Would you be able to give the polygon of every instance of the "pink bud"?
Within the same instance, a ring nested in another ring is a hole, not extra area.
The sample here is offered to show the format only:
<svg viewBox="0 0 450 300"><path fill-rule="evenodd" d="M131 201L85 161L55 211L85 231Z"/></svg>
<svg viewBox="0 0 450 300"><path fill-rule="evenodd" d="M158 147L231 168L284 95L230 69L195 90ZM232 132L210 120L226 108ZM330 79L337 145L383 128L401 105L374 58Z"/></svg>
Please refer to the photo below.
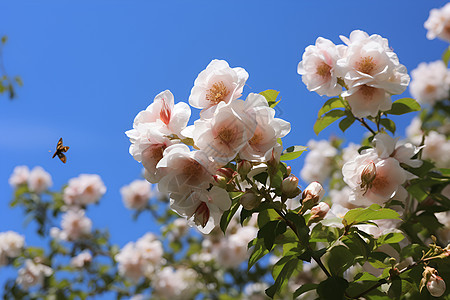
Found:
<svg viewBox="0 0 450 300"><path fill-rule="evenodd" d="M257 195L251 190L247 190L241 197L239 201L240 201L241 205L247 210L251 210L257 207L261 202L261 197Z"/></svg>
<svg viewBox="0 0 450 300"><path fill-rule="evenodd" d="M281 191L284 196L288 198L293 198L300 194L301 191L298 186L299 180L297 177L292 175L284 179L281 184Z"/></svg>
<svg viewBox="0 0 450 300"><path fill-rule="evenodd" d="M311 183L305 189L302 194L302 202L307 201L313 201L315 205L316 204L320 201L323 196L324 196L325 192L322 186L319 182L315 181Z"/></svg>
<svg viewBox="0 0 450 300"><path fill-rule="evenodd" d="M210 212L208 207L206 203L205 202L201 202L201 203L196 209L194 213L194 221L196 225L200 225L203 227L205 227L208 222L210 216Z"/></svg>
<svg viewBox="0 0 450 300"><path fill-rule="evenodd" d="M320 221L324 219L330 209L329 205L328 204L324 202L320 202L318 205L314 206L311 210L311 215L309 220L309 224L315 223Z"/></svg>
<svg viewBox="0 0 450 300"><path fill-rule="evenodd" d="M434 297L439 297L443 295L446 289L446 285L444 280L441 277L434 274L432 275L431 275L430 279L427 283L427 288L430 294Z"/></svg>
<svg viewBox="0 0 450 300"><path fill-rule="evenodd" d="M234 178L237 174L233 169L229 168L219 168L218 170L217 168L216 174L225 177L227 181L227 183Z"/></svg>
<svg viewBox="0 0 450 300"><path fill-rule="evenodd" d="M291 169L292 171L291 166L287 166L286 169L287 170L286 174L288 177L291 173Z"/></svg>
<svg viewBox="0 0 450 300"><path fill-rule="evenodd" d="M167 125L169 124L171 117L171 111L169 107L163 99L163 107L161 109L160 113L160 117L161 121Z"/></svg>
<svg viewBox="0 0 450 300"><path fill-rule="evenodd" d="M216 185L220 187L225 189L228 183L228 181L224 176L218 175L214 175L213 177L216 183Z"/></svg>

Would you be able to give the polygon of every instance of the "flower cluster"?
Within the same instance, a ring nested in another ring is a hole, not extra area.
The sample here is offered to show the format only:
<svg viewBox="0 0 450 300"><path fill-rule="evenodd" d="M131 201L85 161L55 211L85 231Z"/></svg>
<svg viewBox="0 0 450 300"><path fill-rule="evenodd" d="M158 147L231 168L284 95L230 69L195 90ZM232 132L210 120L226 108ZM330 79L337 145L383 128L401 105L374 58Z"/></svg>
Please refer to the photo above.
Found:
<svg viewBox="0 0 450 300"><path fill-rule="evenodd" d="M43 193L51 187L53 183L52 180L51 175L42 168L43 167L38 166L34 167L31 172L27 166L16 166L13 172L9 179L9 183L11 186L16 188L21 185L27 185L29 191L39 194Z"/></svg>
<svg viewBox="0 0 450 300"><path fill-rule="evenodd" d="M450 5L448 2L445 6L439 9L433 9L430 11L429 18L425 21L424 27L428 30L427 34L427 38L431 40L437 37L445 41L450 42Z"/></svg>
<svg viewBox="0 0 450 300"><path fill-rule="evenodd" d="M18 257L21 253L25 243L24 237L15 232L9 231L0 233L0 266L8 264L8 259L14 258Z"/></svg>
<svg viewBox="0 0 450 300"><path fill-rule="evenodd" d="M360 118L370 116L375 117L379 111L387 111L392 107L391 96L403 93L408 85L410 80L405 67L399 63L398 57L389 46L387 40L378 35L370 35L360 30L356 30L351 33L349 38L343 36L339 37L346 45L335 45L330 41L321 37L316 40L316 44L307 47L298 66L298 71L307 87L311 91L316 91L319 95L336 96L340 95L347 100L355 117ZM344 86L345 91L341 91Z"/></svg>
<svg viewBox="0 0 450 300"><path fill-rule="evenodd" d="M188 101L191 106L201 109L200 119L195 121L193 125L187 127L190 115L190 107L185 103L175 103L172 93L165 91L156 96L154 101L145 111L141 111L134 120L133 129L126 132L131 141L130 154L144 165L146 179L152 183L158 183L159 190L170 195L171 208L194 224L204 233L210 232L218 223L223 212L231 206L231 200L225 188L219 187L214 178L218 169L231 162L247 161L255 164L265 162L280 154L281 150L277 140L290 132L290 123L275 117L275 111L269 105L265 97L259 94L250 93L245 100L240 99L248 74L243 68L230 68L227 62L220 60L214 60L197 76Z"/></svg>
<svg viewBox="0 0 450 300"><path fill-rule="evenodd" d="M18 271L18 276L16 282L20 285L27 291L30 287L43 284L45 278L53 274L53 269L43 264L35 262L31 259L27 259L24 266Z"/></svg>

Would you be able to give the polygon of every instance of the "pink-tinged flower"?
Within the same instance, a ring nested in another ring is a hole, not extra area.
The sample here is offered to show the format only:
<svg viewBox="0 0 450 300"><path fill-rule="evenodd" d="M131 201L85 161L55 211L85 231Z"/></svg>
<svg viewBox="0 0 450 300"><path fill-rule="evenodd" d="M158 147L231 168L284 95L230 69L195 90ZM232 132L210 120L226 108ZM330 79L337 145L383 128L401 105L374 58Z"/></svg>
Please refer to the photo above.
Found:
<svg viewBox="0 0 450 300"><path fill-rule="evenodd" d="M297 73L302 75L302 80L309 90L317 92L321 96L325 95L330 97L339 95L342 91L342 87L337 83L336 64L337 60L341 58L344 54L347 46L341 45L337 46L329 40L319 37L316 41L315 45L311 45L306 48L301 61L298 65Z"/></svg>
<svg viewBox="0 0 450 300"><path fill-rule="evenodd" d="M323 202L321 202L319 203L311 209L311 214L308 224L316 223L324 219L330 209L330 207L327 203Z"/></svg>
<svg viewBox="0 0 450 300"><path fill-rule="evenodd" d="M275 118L275 110L269 107L266 99L262 95L250 93L245 102L245 111L250 121L253 120L256 125L252 136L239 152L239 158L254 162L260 162L265 161L270 151L278 144L277 139L286 136L290 131L290 123L278 118Z"/></svg>
<svg viewBox="0 0 450 300"><path fill-rule="evenodd" d="M426 285L428 290L433 297L440 297L444 294L446 290L446 286L445 282L440 276L433 274L432 274L429 280Z"/></svg>
<svg viewBox="0 0 450 300"><path fill-rule="evenodd" d="M249 75L243 68L238 67L234 68L230 68L227 62L223 60L219 60L215 59L210 62L206 68L198 76L195 81L189 97L189 104L196 108L206 110L217 105L222 102L227 104L241 96L245 83Z"/></svg>
<svg viewBox="0 0 450 300"><path fill-rule="evenodd" d="M219 164L224 165L234 158L239 151L243 148L253 135L256 125L255 120L250 119L245 113L245 103L241 100L235 100L228 105L224 103L219 103L211 119L201 119L194 122L193 138L195 145L215 161Z"/></svg>
<svg viewBox="0 0 450 300"><path fill-rule="evenodd" d="M170 204L171 209L178 213L180 215L187 218L190 226L196 226L201 233L208 234L217 225L219 224L222 214L231 207L231 201L229 195L224 189L214 186L209 190L203 189L197 189L184 185L177 191L170 194L171 199Z"/></svg>
<svg viewBox="0 0 450 300"><path fill-rule="evenodd" d="M24 266L18 271L18 276L16 280L17 284L19 284L23 289L28 290L30 287L38 285L42 287L45 277L50 277L53 273L53 269L45 265L33 262L31 259L27 259Z"/></svg>
<svg viewBox="0 0 450 300"><path fill-rule="evenodd" d="M45 191L50 187L51 187L53 183L52 180L51 175L47 172L42 168L42 167L38 166L34 168L33 168L30 173L28 179L28 186L30 191L37 193L41 193Z"/></svg>
<svg viewBox="0 0 450 300"><path fill-rule="evenodd" d="M374 137L373 142L375 145L375 149L377 153L380 158L385 158L392 157L396 159L400 162L408 165L414 168L417 168L421 166L423 162L418 159L410 159L418 153L421 148L415 146L410 143L399 143L398 140L391 137L385 133L379 133Z"/></svg>
<svg viewBox="0 0 450 300"><path fill-rule="evenodd" d="M135 180L128 185L121 188L120 191L125 206L129 209L134 209L139 210L144 208L147 206L148 202L152 195L151 186L147 181L143 180Z"/></svg>
<svg viewBox="0 0 450 300"><path fill-rule="evenodd" d="M103 196L106 191L106 187L98 174L82 174L77 177L69 180L68 185L64 190L63 199L66 205L71 206L75 206L79 207L98 202L101 197Z"/></svg>
<svg viewBox="0 0 450 300"><path fill-rule="evenodd" d="M373 203L383 204L384 203L394 196L402 184L406 181L407 177L406 171L402 168L397 159L390 157L383 159L379 158L375 151L367 151L355 158L355 159L344 164L342 171L344 178L344 180L353 192L350 196L350 202L353 202L358 205L369 205ZM363 183L362 177L363 173L367 166L374 164L375 166L375 175L371 182L367 183Z"/></svg>
<svg viewBox="0 0 450 300"><path fill-rule="evenodd" d="M416 69L411 71L412 80L410 86L410 94L421 104L433 105L441 100L448 99L450 90L450 71L442 60L441 60L429 63L420 63Z"/></svg>
<svg viewBox="0 0 450 300"><path fill-rule="evenodd" d="M159 299L169 299L176 300L191 299L191 298L198 287L197 280L198 275L194 270L182 267L175 269L172 267L163 267L160 271L156 273L154 278L152 282L152 286L154 290L155 296Z"/></svg>
<svg viewBox="0 0 450 300"><path fill-rule="evenodd" d="M228 235L226 239L221 240L213 255L216 256L216 259L219 264L220 265L225 268L236 268L242 264L249 256L248 247L248 243L256 237L258 231L255 227L251 226L245 226L237 229L235 233Z"/></svg>
<svg viewBox="0 0 450 300"><path fill-rule="evenodd" d="M429 17L424 24L424 26L428 31L426 36L430 40L434 39L437 37L445 41L450 41L450 5L448 2L445 6L439 9L431 9Z"/></svg>
<svg viewBox="0 0 450 300"><path fill-rule="evenodd" d="M430 131L425 139L425 146L423 150L422 159L429 159L434 161L438 167L445 168L450 168L450 141L446 137L446 136L435 131Z"/></svg>
<svg viewBox="0 0 450 300"><path fill-rule="evenodd" d="M28 180L30 172L27 166L16 166L13 171L13 172L10 177L8 182L12 187L16 188L21 185L25 184L29 181Z"/></svg>
<svg viewBox="0 0 450 300"><path fill-rule="evenodd" d="M59 235L59 239L63 240L72 241L78 240L90 234L92 227L92 222L89 218L85 216L84 210L70 210L62 216L61 224L62 230Z"/></svg>
<svg viewBox="0 0 450 300"><path fill-rule="evenodd" d="M305 188L302 194L302 204L311 207L318 203L323 197L325 193L325 191L322 186L319 182L312 182Z"/></svg>
<svg viewBox="0 0 450 300"><path fill-rule="evenodd" d="M90 263L91 263L92 259L92 255L90 251L89 250L85 250L81 252L77 255L78 256L73 257L70 262L71 266L75 267L76 268L83 268Z"/></svg>
<svg viewBox="0 0 450 300"><path fill-rule="evenodd" d="M134 242L130 242L125 245L115 257L118 264L118 270L120 275L129 279L136 284L143 275L144 277L144 271L141 262L139 252L135 247Z"/></svg>
<svg viewBox="0 0 450 300"><path fill-rule="evenodd" d="M348 47L344 57L337 61L337 75L343 78L348 89L341 94L350 104L353 114L357 117L376 116L380 110L385 111L391 109L390 95L399 94L404 92L409 83L410 78L405 67L399 63L398 57L389 47L387 39L383 38L378 35L371 35L359 30L355 30L350 34L350 38L340 37Z"/></svg>
<svg viewBox="0 0 450 300"><path fill-rule="evenodd" d="M158 187L159 191L165 193L169 193L173 191L178 191L180 187L185 185L196 188L208 188L210 183L213 183L213 175L216 169L203 151L190 151L189 147L183 144L176 144L167 148L164 152L163 158L160 161L157 166L158 169L164 169L164 176L159 180Z"/></svg>
<svg viewBox="0 0 450 300"><path fill-rule="evenodd" d="M186 126L189 120L191 112L188 103L180 102L175 105L173 94L167 89L156 96L153 103L148 106L146 110L139 112L134 121L133 128L135 128L140 124L151 124L153 128L157 128L162 133L166 135L176 134L176 135L180 136L182 131Z"/></svg>

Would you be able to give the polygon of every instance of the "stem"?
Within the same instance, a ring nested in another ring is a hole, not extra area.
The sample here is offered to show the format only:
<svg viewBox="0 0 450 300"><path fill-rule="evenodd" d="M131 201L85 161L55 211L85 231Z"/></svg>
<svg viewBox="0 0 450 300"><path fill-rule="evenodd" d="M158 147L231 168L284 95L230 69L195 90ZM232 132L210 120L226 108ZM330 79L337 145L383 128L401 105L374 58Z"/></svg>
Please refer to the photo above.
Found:
<svg viewBox="0 0 450 300"><path fill-rule="evenodd" d="M361 121L361 124L365 127L374 135L376 135L376 132L368 125L364 119L365 118L356 118L360 123Z"/></svg>

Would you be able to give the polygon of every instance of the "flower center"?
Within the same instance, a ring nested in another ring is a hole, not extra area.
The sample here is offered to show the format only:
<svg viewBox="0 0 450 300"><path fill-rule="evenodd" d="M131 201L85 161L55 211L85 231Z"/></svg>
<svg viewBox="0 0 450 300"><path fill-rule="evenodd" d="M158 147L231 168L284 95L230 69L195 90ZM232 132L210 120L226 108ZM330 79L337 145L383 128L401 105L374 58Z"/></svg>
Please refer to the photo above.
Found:
<svg viewBox="0 0 450 300"><path fill-rule="evenodd" d="M249 139L249 143L251 146L258 145L259 145L262 140L263 139L261 134L257 133L256 132L250 140Z"/></svg>
<svg viewBox="0 0 450 300"><path fill-rule="evenodd" d="M434 93L436 90L436 86L428 84L425 88L425 93L430 94Z"/></svg>
<svg viewBox="0 0 450 300"><path fill-rule="evenodd" d="M316 70L316 74L322 77L323 78L327 78L331 77L331 66L330 66L324 62L321 62L321 64L317 66Z"/></svg>
<svg viewBox="0 0 450 300"><path fill-rule="evenodd" d="M183 169L183 174L195 179L199 177L203 171L204 168L203 167L200 163L193 159L190 159L184 164Z"/></svg>
<svg viewBox="0 0 450 300"><path fill-rule="evenodd" d="M369 56L362 58L356 65L356 69L361 72L367 74L371 74L375 68L376 66L376 64L373 57Z"/></svg>
<svg viewBox="0 0 450 300"><path fill-rule="evenodd" d="M221 101L225 101L225 99L229 94L230 92L223 82L224 81L221 81L214 83L211 88L207 91L206 98L206 99L214 104L217 104L221 102Z"/></svg>
<svg viewBox="0 0 450 300"><path fill-rule="evenodd" d="M209 209L206 203L205 202L201 202L201 203L197 208L194 213L194 220L195 224L200 225L203 227L205 227L209 219L210 213Z"/></svg>
<svg viewBox="0 0 450 300"><path fill-rule="evenodd" d="M229 128L223 127L218 131L217 137L222 143L228 145L234 140L235 136L235 130Z"/></svg>
<svg viewBox="0 0 450 300"><path fill-rule="evenodd" d="M165 101L165 99L163 99L163 105L160 112L160 119L167 125L169 124L171 117L171 111L169 107Z"/></svg>
<svg viewBox="0 0 450 300"><path fill-rule="evenodd" d="M152 159L158 162L162 159L164 150L166 147L163 145L159 145L161 146L154 147L153 146L151 150L151 155Z"/></svg>
<svg viewBox="0 0 450 300"><path fill-rule="evenodd" d="M90 186L86 187L85 192L87 194L94 194L95 192L94 187L92 185L88 185Z"/></svg>
<svg viewBox="0 0 450 300"><path fill-rule="evenodd" d="M362 87L361 85L360 92L362 93L363 97L367 99L371 99L375 93L376 92L376 88L365 85L363 85Z"/></svg>

